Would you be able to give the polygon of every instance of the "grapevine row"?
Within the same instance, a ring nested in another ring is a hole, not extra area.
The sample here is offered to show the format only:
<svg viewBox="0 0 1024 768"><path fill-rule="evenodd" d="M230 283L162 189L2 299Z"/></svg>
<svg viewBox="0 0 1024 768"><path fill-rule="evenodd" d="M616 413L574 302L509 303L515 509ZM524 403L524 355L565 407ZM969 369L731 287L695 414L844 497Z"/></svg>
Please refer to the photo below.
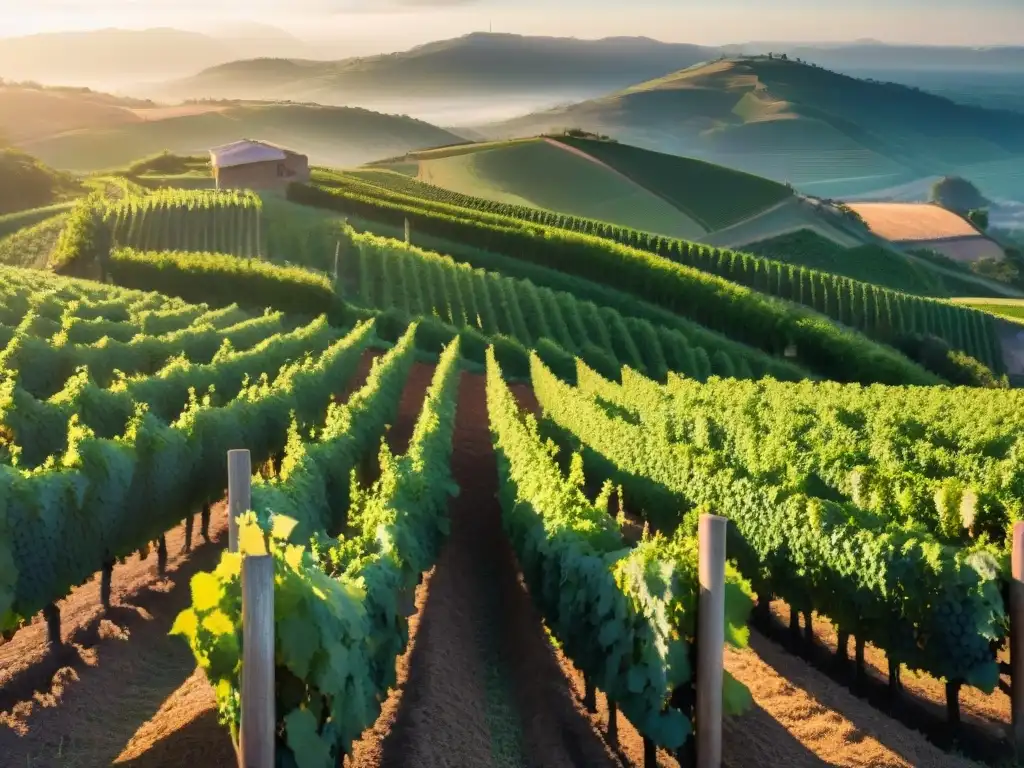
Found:
<svg viewBox="0 0 1024 768"><path fill-rule="evenodd" d="M604 372L614 376L623 362L662 380L670 369L702 380L713 374L751 378L763 375L796 380L807 375L801 369L754 350L722 340L720 348L702 348L703 338L688 337L681 331L658 326L641 319L622 316L613 309L578 300L572 294L536 286L528 280L513 279L460 264L450 258L371 235L349 235L356 253L349 252L342 264L342 277L353 302L383 310L397 308L409 317L434 316L456 328L473 327L488 336L502 335L515 339L525 348L537 347L548 361L564 371L573 371L573 356L579 355ZM521 375L526 371L509 371Z"/></svg>
<svg viewBox="0 0 1024 768"><path fill-rule="evenodd" d="M41 319L31 312L22 321L0 355L0 366L9 373L17 375L19 385L34 396L44 398L55 394L79 367L86 366L99 386L109 386L123 375L152 374L171 360L183 356L192 362L205 363L233 349L247 349L272 334L284 330L281 313L268 314L219 330L210 325L191 327L160 336L136 336L126 342L105 338L94 344L70 344L58 334L52 341L31 330Z"/></svg>
<svg viewBox="0 0 1024 768"><path fill-rule="evenodd" d="M401 227L407 219L415 231L512 256L628 292L770 354L779 355L792 348L798 362L823 375L840 380L892 383L935 384L939 379L889 347L877 343L822 316L723 279L637 249L626 247L601 239L506 219L493 224L480 217L462 218L469 211L437 212L422 207L416 200L392 201L368 194L293 184L287 193L293 201L319 206Z"/></svg>
<svg viewBox="0 0 1024 768"><path fill-rule="evenodd" d="M161 189L144 196L131 196L111 208L107 216L115 244L147 251L203 251L233 254L240 257L259 258L261 249L259 230L262 207L262 200L252 192L232 191Z"/></svg>
<svg viewBox="0 0 1024 768"><path fill-rule="evenodd" d="M613 241L631 248L642 250L765 293L809 307L837 321L887 343L907 334L929 334L943 339L951 346L976 358L1000 374L1005 370L997 329L991 316L975 310L883 288L873 284L750 254L656 235L593 220L567 216L521 206L511 206L462 195L451 201L421 182L395 182L386 171L358 171L355 177L333 173L321 177L337 196L351 199L376 199L386 205L374 212L363 207L357 213L373 218L392 205L403 206L428 219L416 227L435 234L432 218L476 219L495 227L518 228L540 234L547 230L566 230Z"/></svg>
<svg viewBox="0 0 1024 768"><path fill-rule="evenodd" d="M238 733L240 702L241 556L263 553L266 532L275 569L274 615L279 759L311 768L335 766L377 716L388 689L395 684L395 661L406 645L412 593L423 573L434 564L446 531L447 497L455 491L450 466L459 365L458 341L442 354L406 455L397 458L382 448L379 479L375 484L351 484L350 476L364 453L373 451L387 421L396 414L402 386L413 359L413 327L371 372L366 385L347 404L334 406L318 439L303 441L293 429L287 451L287 473L253 486L253 510L240 531L241 554L225 554L216 572L193 577L193 605L179 616L172 631L186 638L216 689L222 720Z"/></svg>
<svg viewBox="0 0 1024 768"><path fill-rule="evenodd" d="M796 490L781 479L753 478L730 464L713 440L696 443L672 441L664 416L657 420L658 399L637 399L633 409L649 411L644 423L620 417L599 400L558 380L535 356L532 360L534 389L553 435L571 445L583 445L584 463L598 474L618 481L656 528L674 527L679 519L671 511L709 505L730 519L730 552L736 553L738 565L763 600L777 595L799 612L815 611L830 618L841 633L883 649L893 663L991 691L999 676L991 643L1004 635L1005 615L1000 590L999 565L989 547L949 547L925 532L903 527L878 514L814 495L815 488Z"/></svg>
<svg viewBox="0 0 1024 768"><path fill-rule="evenodd" d="M8 379L0 389L0 445L10 457L17 457L17 466L30 469L63 455L68 447L67 425L73 417L99 437L111 439L124 433L138 406L144 403L148 412L169 425L187 408L192 398L215 406L228 404L250 383L275 374L286 364L302 359L304 355L322 353L338 336L323 317L309 325L291 332L269 335L250 349L236 352L227 347L208 363L197 363L179 357L152 375L121 379L107 389L96 385L86 368L74 374L54 396L40 401L20 386L16 378Z"/></svg>
<svg viewBox="0 0 1024 768"><path fill-rule="evenodd" d="M364 325L328 348L317 360L303 361L284 367L272 383L265 380L244 388L233 401L219 408L195 399L170 426L138 405L123 434L113 439L100 438L73 416L68 427L68 449L56 466L29 473L0 465L0 596L0 629L9 630L62 596L100 569L162 535L201 504L222 496L228 448L248 447L257 466L283 450L290 422L296 418L304 428L322 414L332 396L355 371L359 359L370 338L370 326Z"/></svg>
<svg viewBox="0 0 1024 768"><path fill-rule="evenodd" d="M929 533L951 543L962 544L988 539L999 545L1007 542L1024 492L1024 398L1017 390L863 387L820 382L794 384L765 381L750 383L715 379L705 384L672 376L666 389L626 369L621 386L584 374L576 379L582 390L598 392L626 407L640 396L661 400L665 408L654 417L667 425L672 441L714 446L729 463L750 476L794 489L813 488L906 526L923 526ZM655 416L645 410L638 417Z"/></svg>
<svg viewBox="0 0 1024 768"><path fill-rule="evenodd" d="M609 488L593 504L583 493L584 478L578 465L565 478L538 432L533 416L522 417L492 353L488 354L487 395L491 429L498 460L499 492L505 529L516 552L533 600L538 603L546 622L572 661L616 704L645 737L668 749L679 749L692 733L692 694L684 691L692 686L696 655L694 649L698 590L697 545L693 532L681 526L669 538L656 534L631 548L623 539L617 523L605 510ZM726 638L738 648L747 645L746 617L752 605L749 587L729 565ZM749 692L727 674L724 687L725 711L737 714L749 701ZM660 588L651 589L655 578Z"/></svg>

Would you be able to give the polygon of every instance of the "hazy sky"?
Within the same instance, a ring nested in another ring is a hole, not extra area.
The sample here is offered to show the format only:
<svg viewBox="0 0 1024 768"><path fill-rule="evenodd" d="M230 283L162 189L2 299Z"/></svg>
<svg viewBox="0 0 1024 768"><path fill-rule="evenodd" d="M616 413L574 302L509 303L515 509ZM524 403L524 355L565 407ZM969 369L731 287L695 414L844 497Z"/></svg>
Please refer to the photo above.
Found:
<svg viewBox="0 0 1024 768"><path fill-rule="evenodd" d="M0 35L104 27L178 26L199 29L222 25L226 21L243 19L273 24L305 38L365 39L366 44L392 50L432 39L451 37L493 26L495 31L587 37L614 35L645 35L664 40L712 44L758 40L846 40L869 37L886 41L979 45L1024 43L1024 0L243 0L0 0Z"/></svg>

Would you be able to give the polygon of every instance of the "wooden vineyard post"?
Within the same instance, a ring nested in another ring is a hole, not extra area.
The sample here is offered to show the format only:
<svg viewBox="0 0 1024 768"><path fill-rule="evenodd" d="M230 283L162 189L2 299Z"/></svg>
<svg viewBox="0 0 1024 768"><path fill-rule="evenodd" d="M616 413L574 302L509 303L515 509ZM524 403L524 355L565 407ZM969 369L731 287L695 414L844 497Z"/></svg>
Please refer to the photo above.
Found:
<svg viewBox="0 0 1024 768"><path fill-rule="evenodd" d="M697 768L720 768L722 759L722 697L725 632L725 567L727 520L721 516L702 514L699 521L699 575L700 589L697 616L697 651L695 727L697 758Z"/></svg>
<svg viewBox="0 0 1024 768"><path fill-rule="evenodd" d="M1019 521L1014 524L1012 542L1011 567L1011 579L1009 587L1010 638L1011 692L1011 723L1012 739L1018 758L1024 756L1024 522Z"/></svg>
<svg viewBox="0 0 1024 768"><path fill-rule="evenodd" d="M697 756L697 768L719 768L722 764L722 688L725 636L725 536L728 523L724 516L701 514L698 531L700 549L698 566L700 583L700 596L697 603L697 649L695 729Z"/></svg>
<svg viewBox="0 0 1024 768"><path fill-rule="evenodd" d="M334 261L334 279L335 285L337 285L339 274L340 243L340 239L336 244L336 249Z"/></svg>
<svg viewBox="0 0 1024 768"><path fill-rule="evenodd" d="M405 218L404 227L404 233L405 241L408 245L411 241L410 224L408 218Z"/></svg>
<svg viewBox="0 0 1024 768"><path fill-rule="evenodd" d="M241 677L240 768L273 768L275 761L275 695L274 562L273 555L245 556L242 567L242 610L243 658Z"/></svg>
<svg viewBox="0 0 1024 768"><path fill-rule="evenodd" d="M251 458L249 450L228 450L228 503L229 551L238 552L238 526L237 517L247 511L251 504Z"/></svg>

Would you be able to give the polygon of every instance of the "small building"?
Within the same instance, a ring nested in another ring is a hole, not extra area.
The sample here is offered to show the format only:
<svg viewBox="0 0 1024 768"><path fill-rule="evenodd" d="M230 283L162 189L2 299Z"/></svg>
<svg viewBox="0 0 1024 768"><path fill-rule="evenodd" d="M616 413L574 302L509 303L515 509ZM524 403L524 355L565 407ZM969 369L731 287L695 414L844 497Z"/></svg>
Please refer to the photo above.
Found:
<svg viewBox="0 0 1024 768"><path fill-rule="evenodd" d="M306 156L267 142L245 139L233 143L214 148L209 151L216 185L220 189L269 189L282 188L293 182L308 182L310 178L309 164Z"/></svg>

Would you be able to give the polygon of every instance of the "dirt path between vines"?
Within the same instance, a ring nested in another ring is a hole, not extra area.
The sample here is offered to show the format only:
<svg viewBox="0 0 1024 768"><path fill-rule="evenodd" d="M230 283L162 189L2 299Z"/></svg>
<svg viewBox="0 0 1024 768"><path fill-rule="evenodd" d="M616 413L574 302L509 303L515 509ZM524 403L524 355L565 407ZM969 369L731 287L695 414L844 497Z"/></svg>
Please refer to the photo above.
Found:
<svg viewBox="0 0 1024 768"><path fill-rule="evenodd" d="M453 474L462 491L451 503L451 533L434 568L417 592L418 613L411 621L409 650L398 662L398 683L376 724L356 746L349 764L361 768L439 768L443 766L569 768L614 766L618 764L571 693L529 597L520 582L517 564L501 528L495 459L488 429L484 377L462 374L454 439ZM430 376L428 366L413 371L413 378ZM398 426L392 436L401 439L404 430ZM420 389L410 382L406 396ZM519 396L529 398L529 392L520 387Z"/></svg>

